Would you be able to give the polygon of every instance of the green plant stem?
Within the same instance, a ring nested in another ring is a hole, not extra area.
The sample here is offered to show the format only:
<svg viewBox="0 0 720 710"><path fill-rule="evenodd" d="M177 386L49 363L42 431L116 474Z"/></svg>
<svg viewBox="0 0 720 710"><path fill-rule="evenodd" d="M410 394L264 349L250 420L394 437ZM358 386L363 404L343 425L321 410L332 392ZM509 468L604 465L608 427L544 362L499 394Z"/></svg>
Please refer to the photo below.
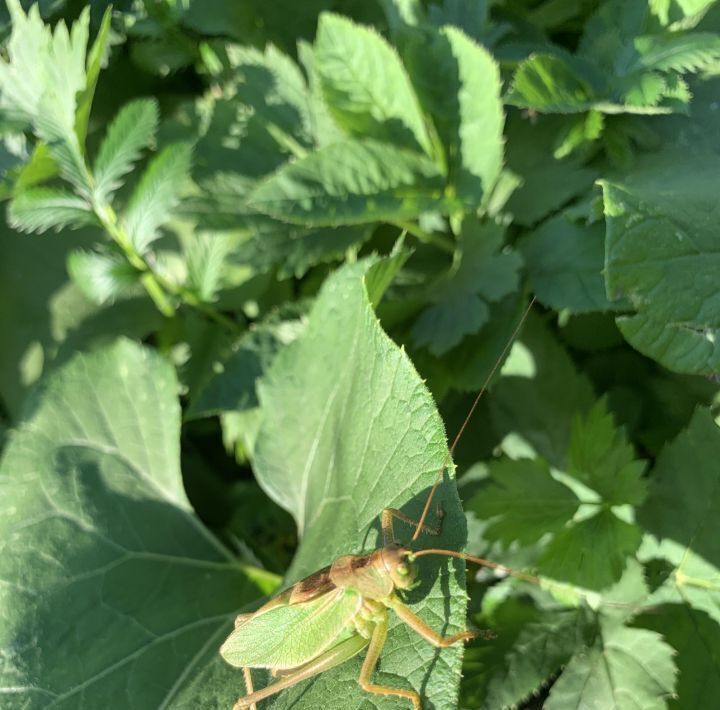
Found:
<svg viewBox="0 0 720 710"><path fill-rule="evenodd" d="M109 205L94 205L94 210L106 232L121 249L130 264L142 274L140 280L148 294L160 312L167 317L173 317L176 310L168 298L165 290L161 285L147 262L137 251L120 225L115 212Z"/></svg>
<svg viewBox="0 0 720 710"><path fill-rule="evenodd" d="M397 227L404 230L422 242L439 248L452 255L455 251L455 242L444 235L431 233L422 229L417 225L411 222L395 221L391 223Z"/></svg>
<svg viewBox="0 0 720 710"><path fill-rule="evenodd" d="M162 314L167 317L173 317L175 313L175 309L167 298L165 293L152 272L147 271L141 275L140 280L147 292Z"/></svg>
<svg viewBox="0 0 720 710"><path fill-rule="evenodd" d="M191 291L181 286L178 286L159 274L155 274L155 278L163 288L188 305L202 313L207 317L231 331L240 331L241 329L237 322L221 313L202 301Z"/></svg>
<svg viewBox="0 0 720 710"><path fill-rule="evenodd" d="M167 317L173 317L175 313L175 308L169 298L168 294L202 313L207 317L231 331L239 331L239 326L235 321L202 302L191 291L174 283L160 274L154 271L150 263L136 249L120 224L115 212L110 205L95 205L94 209L104 228L113 240L122 250L129 263L141 273L140 281L160 312Z"/></svg>

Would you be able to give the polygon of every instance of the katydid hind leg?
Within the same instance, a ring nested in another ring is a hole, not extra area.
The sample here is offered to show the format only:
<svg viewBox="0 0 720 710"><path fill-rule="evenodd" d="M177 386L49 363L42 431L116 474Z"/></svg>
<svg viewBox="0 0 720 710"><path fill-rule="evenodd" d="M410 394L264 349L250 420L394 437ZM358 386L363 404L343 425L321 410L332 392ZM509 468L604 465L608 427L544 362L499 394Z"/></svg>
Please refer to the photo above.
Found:
<svg viewBox="0 0 720 710"><path fill-rule="evenodd" d="M384 618L379 621L375 628L363 663L358 681L362 689L369 693L387 696L393 696L405 698L411 701L414 710L422 710L422 703L419 694L414 691L371 683L371 679L386 641L388 629L387 613Z"/></svg>
<svg viewBox="0 0 720 710"><path fill-rule="evenodd" d="M343 663L358 653L368 644L368 640L358 634L348 638L322 654L312 661L297 669L282 676L275 682L260 690L251 693L239 699L233 706L233 710L253 709L258 702L269 697L302 681L310 678Z"/></svg>

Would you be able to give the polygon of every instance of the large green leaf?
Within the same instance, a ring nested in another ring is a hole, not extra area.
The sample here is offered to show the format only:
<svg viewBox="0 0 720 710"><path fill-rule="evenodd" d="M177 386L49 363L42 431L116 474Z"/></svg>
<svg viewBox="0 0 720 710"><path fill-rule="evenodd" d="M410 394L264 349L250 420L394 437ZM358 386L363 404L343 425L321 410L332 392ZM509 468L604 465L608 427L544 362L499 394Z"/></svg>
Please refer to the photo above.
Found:
<svg viewBox="0 0 720 710"><path fill-rule="evenodd" d="M678 679L677 696L671 707L677 710L693 710L713 704L716 696L720 689L720 624L703 613L680 604L662 606L662 614L649 612L636 622L664 636L666 640L677 652Z"/></svg>
<svg viewBox="0 0 720 710"><path fill-rule="evenodd" d="M312 145L314 129L311 113L310 97L306 79L297 63L289 56L280 52L276 47L268 46L263 53L251 47L230 45L227 49L228 58L235 72L234 88L237 93L233 100L218 106L231 109L221 120L235 121L240 126L245 139L237 146L235 142L225 142L225 148L234 159L234 170L247 171L247 166L237 160L238 147L243 157L257 163L267 162L271 163L266 172L276 166L283 154L299 154ZM208 136L215 143L223 143L223 135ZM245 105L249 110L237 112L238 102Z"/></svg>
<svg viewBox="0 0 720 710"><path fill-rule="evenodd" d="M373 549L378 542L378 516L384 507L398 507L412 517L418 517L430 486L447 453L443 426L431 397L406 355L382 332L371 307L395 266L384 261L372 266L366 261L342 268L327 280L311 313L304 336L280 352L259 391L263 418L255 449L254 469L263 488L296 518L303 540L288 577L292 581L331 562L339 555ZM381 662L376 682L414 688L437 707L452 707L458 691L461 648L453 647L439 652L403 624L394 622ZM464 579L461 566L422 562L422 587L410 596L411 607L433 627L445 633L462 626L465 606ZM362 658L356 658L320 678L283 693L272 707L355 708L364 703L372 707L396 707L394 702L365 694L356 683ZM421 538L421 546L430 543L457 549L464 541L465 523L454 483L449 479L437 494L446 514L442 538ZM398 522L395 535L407 542L413 530Z"/></svg>
<svg viewBox="0 0 720 710"><path fill-rule="evenodd" d="M448 47L456 62L459 85L457 89L457 150L451 142L449 169L451 182L460 197L475 205L479 203L479 195L488 196L500 175L503 159L503 137L504 115L500 92L500 75L498 66L490 54L458 29L448 27L444 32Z"/></svg>
<svg viewBox="0 0 720 710"><path fill-rule="evenodd" d="M586 226L572 222L567 216L562 215L546 221L519 244L525 260L534 292L542 303L559 311L566 309L573 313L581 313L606 310L610 305L606 296L603 278L605 231L602 223Z"/></svg>
<svg viewBox="0 0 720 710"><path fill-rule="evenodd" d="M345 18L328 13L321 16L315 46L315 65L329 110L342 128L352 135L376 139L409 149L422 150L431 157L432 148L418 100L396 51L374 30L357 25Z"/></svg>
<svg viewBox="0 0 720 710"><path fill-rule="evenodd" d="M362 225L333 228L290 225L263 215L253 215L245 219L249 235L233 249L230 257L233 262L251 265L257 272L265 273L277 267L280 278L292 276L302 278L314 265L340 260L349 252L357 250L361 244L371 236L372 228Z"/></svg>
<svg viewBox="0 0 720 710"><path fill-rule="evenodd" d="M491 644L468 649L463 682L463 689L469 696L462 706L490 710L520 706L568 661L581 630L581 618L576 609L539 615L534 609L528 610L527 606L512 602L502 606L494 615L503 633Z"/></svg>
<svg viewBox="0 0 720 710"><path fill-rule="evenodd" d="M644 463L635 460L633 451L600 401L584 416L574 416L563 475L553 475L549 467L542 459L493 462L490 467L492 483L481 487L470 502L470 509L482 518L491 520L484 534L487 538L500 540L507 545L515 541L526 544L537 542L549 534L553 534L537 565L544 575L590 589L604 589L619 580L630 556L636 552L643 537L639 528L616 515L612 508L625 504L638 505L643 499L645 487L642 477ZM595 554L587 555L588 544L593 546ZM561 426L567 422L557 421L555 426Z"/></svg>
<svg viewBox="0 0 720 710"><path fill-rule="evenodd" d="M251 206L267 214L286 221L313 226L330 226L385 220L389 221L411 219L426 211L437 208L443 196L443 178L435 165L428 159L418 154L373 141L360 142L349 140L328 145L301 159L286 164L259 185L250 198Z"/></svg>
<svg viewBox="0 0 720 710"><path fill-rule="evenodd" d="M673 370L696 374L710 374L720 372L720 292L717 287L717 275L720 269L720 235L713 220L706 217L716 210L716 197L720 184L717 169L717 155L701 152L701 144L693 150L671 148L643 160L630 175L603 182L607 230L606 247L606 285L611 299L627 297L636 311L634 315L618 318L618 324L625 337L635 348Z"/></svg>
<svg viewBox="0 0 720 710"><path fill-rule="evenodd" d="M567 128L569 119L543 116L532 119L513 113L509 117L506 133L507 145L507 161L509 169L518 175L523 184L509 197L507 208L516 223L525 226L533 225L549 215L574 198L590 190L596 173L584 165L585 159L580 152L568 155L560 159L554 153L558 136Z"/></svg>
<svg viewBox="0 0 720 710"><path fill-rule="evenodd" d="M540 459L521 459L493 462L489 470L492 480L490 486L483 486L468 504L468 508L482 519L492 519L486 533L489 539L499 539L508 545L516 540L526 544L538 541L542 536L562 528L575 514L580 502L570 489L552 477L549 466Z"/></svg>
<svg viewBox="0 0 720 710"><path fill-rule="evenodd" d="M179 465L180 412L174 370L157 355L124 340L91 355L79 356L48 378L29 403L24 423L14 435L1 463L0 560L0 644L5 658L0 677L2 695L24 708L90 708L120 706L138 708L228 705L236 690L214 654L238 609L273 589L273 576L238 563L197 520L185 495ZM199 686L198 678L215 677Z"/></svg>
<svg viewBox="0 0 720 710"><path fill-rule="evenodd" d="M717 534L717 521L720 514L720 472L717 465L720 455L720 430L706 409L698 409L687 429L663 449L653 472L647 501L639 513L639 523L650 533L641 550L644 561L659 560L668 565L663 583L656 592L658 600L688 604L705 612L720 623L720 539Z"/></svg>
<svg viewBox="0 0 720 710"><path fill-rule="evenodd" d="M556 534L545 550L538 563L538 567L543 576L569 583L579 587L596 590L605 590L620 580L630 560L640 547L642 535L638 527L622 519L606 508L593 515L572 523ZM587 553L591 548L592 554Z"/></svg>
<svg viewBox="0 0 720 710"><path fill-rule="evenodd" d="M673 661L673 649L663 641L660 634L643 629L628 628L613 621L604 620L599 624L596 637L588 647L576 653L552 688L549 698L544 707L550 710L565 710L570 707L581 708L613 708L617 710L663 710L674 691L676 670Z"/></svg>
<svg viewBox="0 0 720 710"><path fill-rule="evenodd" d="M576 479L586 484L602 498L605 504L613 506L627 504L638 506L645 499L646 485L643 479L645 464L642 460L637 460L632 446L628 441L623 431L617 429L604 401L600 401L584 416L576 416L573 421L568 456L567 471Z"/></svg>
<svg viewBox="0 0 720 710"><path fill-rule="evenodd" d="M439 31L413 34L411 41L404 49L413 79L425 111L431 115L444 147L448 181L457 195L470 206L477 207L483 197L487 198L496 182L502 168L504 115L500 92L500 79L497 65L489 53L457 28L446 27Z"/></svg>

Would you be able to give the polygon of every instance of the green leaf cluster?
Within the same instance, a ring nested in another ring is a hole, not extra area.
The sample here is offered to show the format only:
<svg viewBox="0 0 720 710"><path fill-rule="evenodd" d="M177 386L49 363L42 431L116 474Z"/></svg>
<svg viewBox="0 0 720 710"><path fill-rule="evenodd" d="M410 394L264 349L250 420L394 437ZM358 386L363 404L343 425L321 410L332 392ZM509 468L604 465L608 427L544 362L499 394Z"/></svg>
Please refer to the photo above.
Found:
<svg viewBox="0 0 720 710"><path fill-rule="evenodd" d="M577 51L572 53L552 44L538 49L518 65L507 99L512 105L550 113L572 113L592 111L608 114L627 113L668 113L685 110L691 99L691 92L685 77L690 74L714 70L720 57L720 44L715 34L695 30L704 13L698 8L682 8L683 17L672 22L668 13L661 11L658 3L642 0L636 4L615 0L602 3L588 20L580 37Z"/></svg>
<svg viewBox="0 0 720 710"><path fill-rule="evenodd" d="M419 693L425 708L698 708L720 688L720 548L717 541L720 392L717 199L720 5L712 0L432 0L117 3L7 3L0 16L0 274L0 696L9 707L229 708L244 693L244 677L217 653L237 613L251 613L275 593L347 554L365 554L381 544L379 515L386 506L418 519L438 474L440 483L427 522L444 521L440 537L421 535L412 547L464 551L490 562L480 569L456 559L420 557L420 586L404 595L409 608L443 636L475 627L489 632L466 646L435 649L394 615L373 682ZM361 690L362 653L259 703L261 708L401 708L410 703ZM409 544L413 529L397 520L396 537ZM254 670L256 688L273 681L269 672Z"/></svg>

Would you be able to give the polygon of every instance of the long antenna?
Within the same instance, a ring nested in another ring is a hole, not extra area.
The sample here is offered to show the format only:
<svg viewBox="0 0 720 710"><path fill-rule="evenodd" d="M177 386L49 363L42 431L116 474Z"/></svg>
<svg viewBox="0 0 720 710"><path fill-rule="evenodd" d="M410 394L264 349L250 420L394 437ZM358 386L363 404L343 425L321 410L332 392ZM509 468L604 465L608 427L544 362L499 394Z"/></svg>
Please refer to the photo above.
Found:
<svg viewBox="0 0 720 710"><path fill-rule="evenodd" d="M512 576L532 583L542 587L543 581L540 577L516 570L496 562L461 552L450 550L431 548L413 552L413 559L428 555L441 555L460 559L486 567L500 571ZM641 609L645 611L655 609L657 605L643 606L639 603L630 603L611 601L600 598L602 605L604 606L622 609ZM579 596L590 603L590 596L597 596L592 593L586 593L572 585L559 584L560 588L566 586L576 592Z"/></svg>
<svg viewBox="0 0 720 710"><path fill-rule="evenodd" d="M455 449L475 411L478 404L503 359L519 333L536 300L534 295L525 310L519 322L487 377L473 403L463 423L457 433L437 473L435 480L425 504L422 514L412 537L412 541L416 540L419 536L428 513L435 492L440 483L444 471L454 453Z"/></svg>
<svg viewBox="0 0 720 710"><path fill-rule="evenodd" d="M539 585L541 580L537 577L526 573L514 570L506 566L489 560L464 553L450 550L431 548L412 553L415 558L427 555L440 555L452 557L465 560L485 567L492 568L510 575Z"/></svg>

